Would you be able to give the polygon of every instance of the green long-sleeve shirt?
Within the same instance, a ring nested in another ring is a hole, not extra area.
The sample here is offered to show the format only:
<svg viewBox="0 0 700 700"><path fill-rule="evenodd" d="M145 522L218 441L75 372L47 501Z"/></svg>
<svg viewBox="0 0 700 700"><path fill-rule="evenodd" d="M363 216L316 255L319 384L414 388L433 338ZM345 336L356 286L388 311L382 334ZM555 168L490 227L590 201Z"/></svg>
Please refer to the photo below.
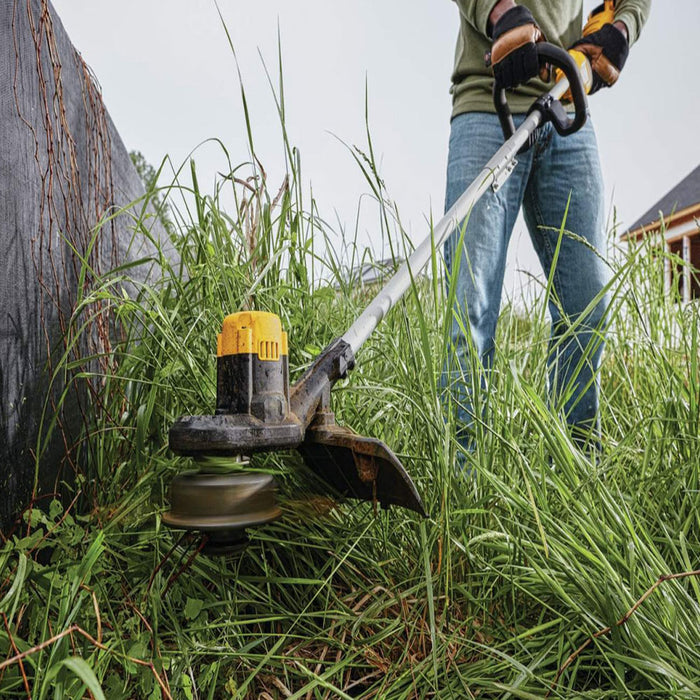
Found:
<svg viewBox="0 0 700 700"><path fill-rule="evenodd" d="M457 43L454 72L452 76L453 116L461 113L479 111L494 112L492 97L492 72L484 63L484 55L489 50L491 42L487 35L488 18L498 0L456 0L460 14L460 30ZM582 10L583 0L523 0L517 3L528 7L549 42L566 48L581 37L584 19ZM630 45L636 41L649 13L651 0L616 0L615 19L623 21L628 29ZM508 97L513 113L526 112L534 100L548 88L542 81L532 80L526 86L522 86Z"/></svg>

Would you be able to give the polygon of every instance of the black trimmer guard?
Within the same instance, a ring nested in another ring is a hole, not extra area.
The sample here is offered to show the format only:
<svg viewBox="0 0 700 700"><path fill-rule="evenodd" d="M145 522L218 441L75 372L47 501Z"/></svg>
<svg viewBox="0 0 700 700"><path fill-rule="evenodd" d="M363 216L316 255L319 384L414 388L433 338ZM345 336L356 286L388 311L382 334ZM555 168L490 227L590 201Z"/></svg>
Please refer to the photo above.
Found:
<svg viewBox="0 0 700 700"><path fill-rule="evenodd" d="M397 457L381 440L358 435L349 428L337 425L331 412L318 413L315 420L306 431L304 442L297 448L309 468L337 492L344 496L381 504L384 508L395 505L410 509L424 517L427 515L413 482Z"/></svg>

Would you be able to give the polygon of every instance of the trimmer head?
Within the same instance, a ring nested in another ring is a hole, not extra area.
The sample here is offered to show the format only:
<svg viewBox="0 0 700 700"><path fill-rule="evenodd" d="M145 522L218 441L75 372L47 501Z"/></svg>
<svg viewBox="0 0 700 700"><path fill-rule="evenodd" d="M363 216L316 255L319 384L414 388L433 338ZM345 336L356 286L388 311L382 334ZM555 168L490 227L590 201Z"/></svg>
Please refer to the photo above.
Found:
<svg viewBox="0 0 700 700"><path fill-rule="evenodd" d="M171 427L169 439L171 449L180 454L195 456L203 454L232 455L248 454L259 451L296 447L303 440L303 429L298 419L290 412L287 334L283 332L279 318L274 314L262 312L241 312L226 317L217 345L217 398L215 415L182 417Z"/></svg>
<svg viewBox="0 0 700 700"><path fill-rule="evenodd" d="M208 473L200 471L190 471L178 475L174 478L170 488L171 510L164 514L163 519L167 525L177 528L200 531L208 536L205 551L224 553L238 549L247 541L244 529L268 523L279 517L281 512L275 501L275 484L271 475L248 472L228 473Z"/></svg>
<svg viewBox="0 0 700 700"><path fill-rule="evenodd" d="M385 507L400 505L425 515L421 500L408 474L391 450L379 440L360 436L336 424L330 408L330 389L355 363L350 345L339 339L328 346L291 390L289 384L287 338L276 315L262 312L241 312L226 317L218 342L217 375L217 406L215 415L182 417L170 428L170 448L180 454L198 457L248 455L255 452L297 448L308 466L337 494L378 503ZM213 474L205 469L178 475L171 486L171 511L164 515L164 521L173 527L203 531L209 535L210 551L228 550L238 545L245 528L266 523L279 516L279 510L274 502L274 484L270 476L242 472Z"/></svg>

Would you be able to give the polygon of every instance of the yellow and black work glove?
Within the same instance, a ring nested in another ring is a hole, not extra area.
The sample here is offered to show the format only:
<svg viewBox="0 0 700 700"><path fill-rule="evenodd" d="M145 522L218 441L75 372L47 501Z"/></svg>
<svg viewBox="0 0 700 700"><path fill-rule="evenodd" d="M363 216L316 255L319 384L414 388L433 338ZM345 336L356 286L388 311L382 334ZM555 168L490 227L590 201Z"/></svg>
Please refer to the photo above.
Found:
<svg viewBox="0 0 700 700"><path fill-rule="evenodd" d="M612 23L603 24L598 30L590 33L586 31L596 15L602 13L602 5L599 12L594 10L585 29L583 38L574 43L570 48L586 55L590 62L593 72L593 81L590 94L594 93L603 87L610 87L616 82L629 54L629 45L627 39L622 31Z"/></svg>
<svg viewBox="0 0 700 700"><path fill-rule="evenodd" d="M523 6L515 6L503 14L494 25L492 35L493 41L489 59L487 54L487 62L492 66L497 86L501 88L515 88L542 73L536 49L536 43L546 40L529 9Z"/></svg>

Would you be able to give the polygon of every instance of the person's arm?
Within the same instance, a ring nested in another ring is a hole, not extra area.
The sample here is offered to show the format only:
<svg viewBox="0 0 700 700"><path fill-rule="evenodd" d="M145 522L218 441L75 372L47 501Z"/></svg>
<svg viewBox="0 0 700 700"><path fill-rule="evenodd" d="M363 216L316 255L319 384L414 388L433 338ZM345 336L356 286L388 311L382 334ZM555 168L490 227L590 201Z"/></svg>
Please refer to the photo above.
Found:
<svg viewBox="0 0 700 700"><path fill-rule="evenodd" d="M539 75L544 80L549 80L549 72L546 66L540 66L536 44L546 40L530 10L524 5L519 5L513 0L455 0L459 8L462 18L485 38L491 41L491 48L484 56L485 63L492 68L496 85L505 89L513 89Z"/></svg>
<svg viewBox="0 0 700 700"><path fill-rule="evenodd" d="M505 88L514 88L526 82L540 73L539 60L536 49L536 43L544 40L544 36L527 6L517 4L512 0L455 0L459 8L462 18L486 38L492 41L491 49L484 58L487 65L492 67L497 86Z"/></svg>
<svg viewBox="0 0 700 700"><path fill-rule="evenodd" d="M468 23L477 31L486 37L490 37L493 26L503 13L515 6L514 0L455 0L461 14ZM494 17L491 13L495 13Z"/></svg>
<svg viewBox="0 0 700 700"><path fill-rule="evenodd" d="M621 20L617 20L613 22L613 26L617 28L623 35L629 46L629 32L625 23Z"/></svg>
<svg viewBox="0 0 700 700"><path fill-rule="evenodd" d="M647 19L650 11L651 4L651 0L617 0L615 7L615 26L623 25L625 34L630 46L636 42Z"/></svg>
<svg viewBox="0 0 700 700"><path fill-rule="evenodd" d="M583 36L570 47L585 54L591 63L593 71L593 81L590 94L593 94L603 87L610 87L616 83L628 57L630 45L636 40L648 14L651 0L617 0L613 11L611 2L607 2L591 14L584 28Z"/></svg>
<svg viewBox="0 0 700 700"><path fill-rule="evenodd" d="M491 11L489 15L487 26L487 33L489 37L492 36L493 28L500 18L509 10L515 7L516 3L512 0L498 0L498 1Z"/></svg>

